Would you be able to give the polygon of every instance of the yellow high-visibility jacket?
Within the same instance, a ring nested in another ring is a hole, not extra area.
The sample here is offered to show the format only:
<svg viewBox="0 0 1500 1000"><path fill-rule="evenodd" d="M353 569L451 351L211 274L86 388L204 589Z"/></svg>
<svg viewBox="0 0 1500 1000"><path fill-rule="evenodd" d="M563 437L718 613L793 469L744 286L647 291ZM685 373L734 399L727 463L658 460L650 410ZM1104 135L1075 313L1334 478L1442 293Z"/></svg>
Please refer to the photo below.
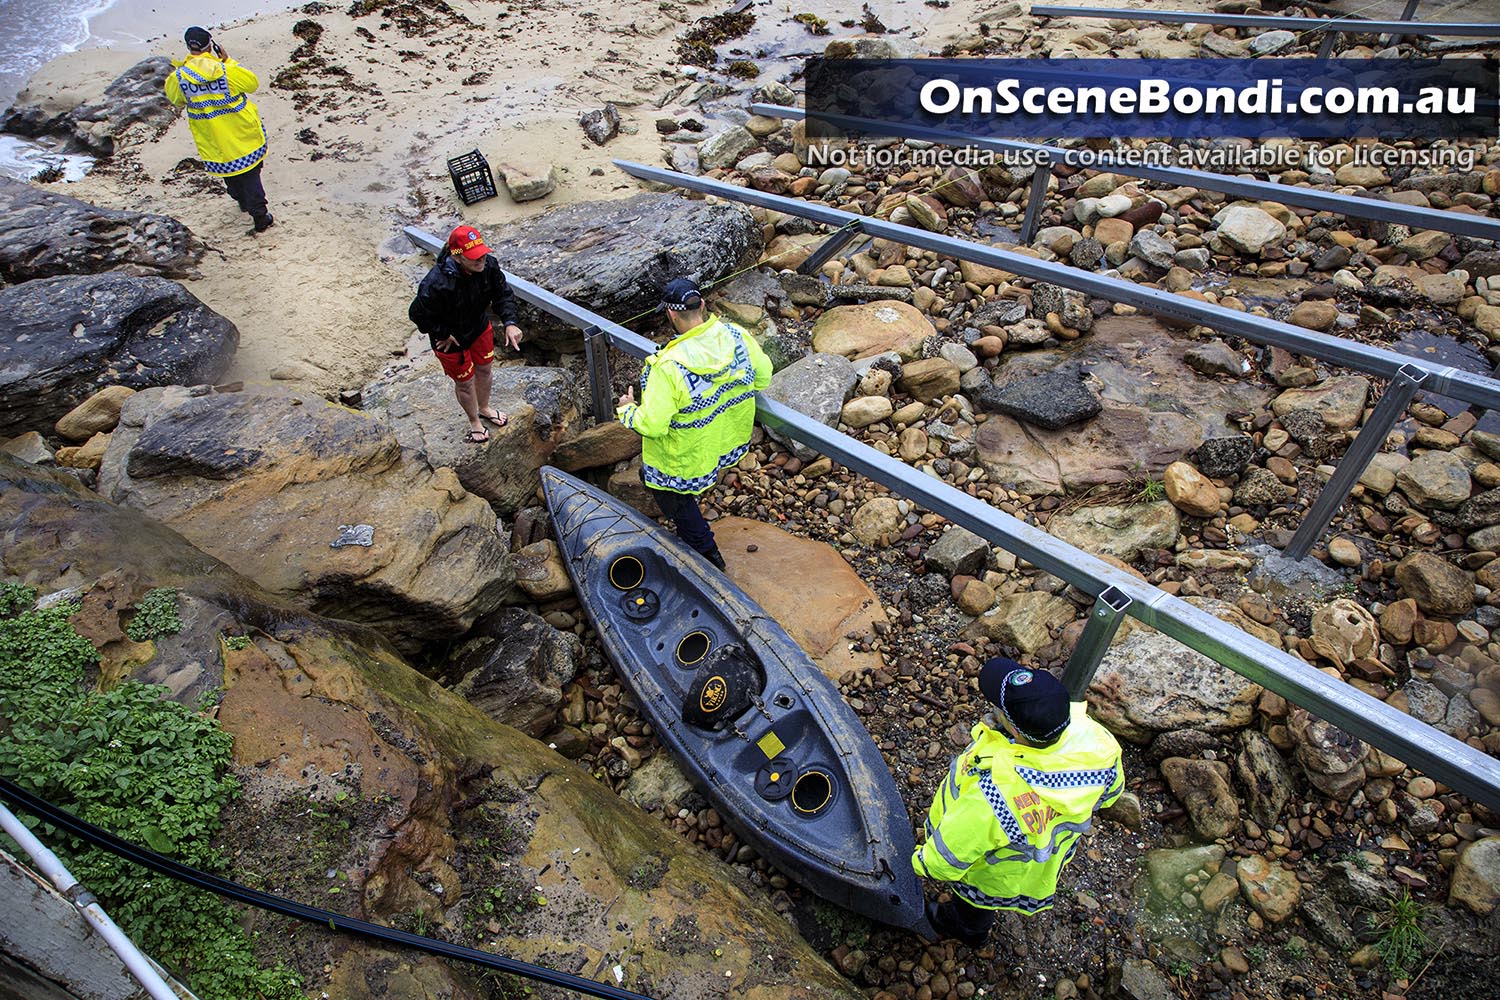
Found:
<svg viewBox="0 0 1500 1000"><path fill-rule="evenodd" d="M912 863L916 873L950 883L955 894L976 907L1033 914L1051 908L1060 872L1072 857L1080 836L1090 829L1094 812L1113 803L1124 789L1120 745L1104 727L1087 715L1085 703L1073 703L1069 725L1057 743L1042 750L1012 743L1005 733L982 723L973 726L971 745L954 760L930 808L926 824L926 842L913 853Z"/></svg>
<svg viewBox="0 0 1500 1000"><path fill-rule="evenodd" d="M738 461L748 449L755 413L754 393L770 383L772 364L752 336L712 315L708 320L675 338L647 359L643 367L640 402L618 408L617 418L642 436L643 479L652 488L690 495L700 494L713 486L720 470Z"/></svg>
<svg viewBox="0 0 1500 1000"><path fill-rule="evenodd" d="M249 171L262 162L267 151L267 137L256 106L247 96L258 89L258 76L231 59L222 59L208 52L188 56L185 60L174 60L174 70L165 78L165 94L173 105L186 107L191 131L201 159L209 172L219 176L232 176Z"/></svg>

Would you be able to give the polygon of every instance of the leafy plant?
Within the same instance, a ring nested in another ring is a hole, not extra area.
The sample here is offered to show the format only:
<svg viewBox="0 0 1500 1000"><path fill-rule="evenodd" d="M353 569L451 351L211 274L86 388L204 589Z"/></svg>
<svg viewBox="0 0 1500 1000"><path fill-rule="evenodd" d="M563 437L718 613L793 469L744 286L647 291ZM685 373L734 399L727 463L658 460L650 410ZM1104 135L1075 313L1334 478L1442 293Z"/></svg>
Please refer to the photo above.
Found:
<svg viewBox="0 0 1500 1000"><path fill-rule="evenodd" d="M1169 966L1169 971L1171 975L1177 978L1184 978L1188 976L1192 973L1192 966L1189 961L1178 959L1171 962Z"/></svg>
<svg viewBox="0 0 1500 1000"><path fill-rule="evenodd" d="M177 612L177 591L170 588L156 588L147 592L136 605L136 613L126 628L127 637L137 642L144 642L165 635L179 633L182 623Z"/></svg>
<svg viewBox="0 0 1500 1000"><path fill-rule="evenodd" d="M1253 967L1258 967L1264 964L1267 957L1267 951L1263 944L1255 944L1246 949L1246 954Z"/></svg>
<svg viewBox="0 0 1500 1000"><path fill-rule="evenodd" d="M1137 502L1155 502L1164 499L1166 495L1164 483L1160 480L1152 479L1146 479L1139 484L1136 495Z"/></svg>
<svg viewBox="0 0 1500 1000"><path fill-rule="evenodd" d="M88 821L195 867L222 871L224 861L212 844L224 805L239 789L228 769L232 739L210 720L169 699L164 688L128 681L102 693L85 687L86 670L97 662L97 652L68 622L77 605L63 603L44 609L24 609L34 601L7 589L0 619L0 774ZM218 898L148 872L42 823L37 833L63 856L77 878L104 901L112 917L144 950L182 974L204 1000L299 1000L295 974L283 967L261 969L234 912ZM142 601L135 618L160 629L179 627L173 591L154 591Z"/></svg>
<svg viewBox="0 0 1500 1000"><path fill-rule="evenodd" d="M243 635L226 635L222 637L225 647L233 651L240 651L249 647L251 643L250 637Z"/></svg>
<svg viewBox="0 0 1500 1000"><path fill-rule="evenodd" d="M1422 927L1423 906L1411 897L1409 890L1403 890L1401 896L1391 898L1386 912L1378 921L1382 933L1374 945L1387 970L1395 979L1408 978L1425 954L1430 944L1428 936Z"/></svg>
<svg viewBox="0 0 1500 1000"><path fill-rule="evenodd" d="M1295 960L1299 960L1306 957L1307 953L1307 948L1306 943L1302 938L1294 936L1288 939L1284 946L1285 953L1291 958Z"/></svg>
<svg viewBox="0 0 1500 1000"><path fill-rule="evenodd" d="M37 595L35 588L12 582L0 583L0 617L11 617L35 606Z"/></svg>

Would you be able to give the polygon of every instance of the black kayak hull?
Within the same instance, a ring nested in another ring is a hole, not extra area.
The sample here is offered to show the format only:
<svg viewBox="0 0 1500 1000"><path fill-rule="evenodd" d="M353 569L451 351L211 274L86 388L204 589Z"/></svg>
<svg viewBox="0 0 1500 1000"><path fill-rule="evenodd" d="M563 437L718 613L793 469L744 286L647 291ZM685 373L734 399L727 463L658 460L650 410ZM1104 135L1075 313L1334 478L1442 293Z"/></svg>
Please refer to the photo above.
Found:
<svg viewBox="0 0 1500 1000"><path fill-rule="evenodd" d="M884 923L929 935L920 884L909 863L914 844L909 815L879 749L839 692L780 626L708 562L626 504L567 474L546 466L540 475L562 555L583 608L617 670L635 694L656 735L744 841L797 882L830 901ZM739 664L753 659L750 704L715 732L702 723L702 710L725 697L713 658L733 656Z"/></svg>

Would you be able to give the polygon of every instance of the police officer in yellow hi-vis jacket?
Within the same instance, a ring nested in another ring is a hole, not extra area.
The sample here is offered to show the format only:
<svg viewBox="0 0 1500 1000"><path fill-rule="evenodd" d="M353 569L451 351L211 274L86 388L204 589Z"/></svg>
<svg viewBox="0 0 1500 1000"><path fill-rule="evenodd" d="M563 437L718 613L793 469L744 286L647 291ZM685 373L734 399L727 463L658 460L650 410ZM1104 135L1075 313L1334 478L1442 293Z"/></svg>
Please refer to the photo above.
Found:
<svg viewBox="0 0 1500 1000"><path fill-rule="evenodd" d="M1069 861L1097 811L1114 803L1124 788L1120 748L1114 737L1087 713L1085 703L1071 703L1063 685L1047 671L1029 669L1002 657L985 662L978 677L980 690L998 710L973 727L971 744L953 761L929 810L925 842L912 856L915 872L950 884L951 901L927 906L929 921L940 936L955 937L976 949L986 941L999 909L1031 915L1051 908L1060 872Z"/></svg>
<svg viewBox="0 0 1500 1000"><path fill-rule="evenodd" d="M184 40L189 53L186 59L174 62L174 69L165 80L165 93L171 104L186 108L190 129L207 172L223 177L228 191L242 210L250 214L254 224L251 234L259 234L274 225L260 177L267 146L266 134L255 104L246 96L258 90L258 77L229 57L204 28L195 26L186 30Z"/></svg>
<svg viewBox="0 0 1500 1000"><path fill-rule="evenodd" d="M636 403L633 387L618 399L617 419L642 437L642 480L682 540L722 571L727 566L698 504L698 496L715 485L719 472L738 461L747 452L755 418L755 393L770 384L772 364L751 335L709 313L695 281L679 277L664 285L661 306L678 336L646 360L642 373L642 399Z"/></svg>

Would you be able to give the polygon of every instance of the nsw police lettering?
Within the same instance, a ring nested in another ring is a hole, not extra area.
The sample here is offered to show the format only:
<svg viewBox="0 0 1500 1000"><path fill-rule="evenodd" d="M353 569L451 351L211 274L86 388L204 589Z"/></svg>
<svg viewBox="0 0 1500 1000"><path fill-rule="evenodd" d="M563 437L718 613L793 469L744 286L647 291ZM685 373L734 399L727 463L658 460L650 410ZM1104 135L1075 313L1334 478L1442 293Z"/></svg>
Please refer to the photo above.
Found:
<svg viewBox="0 0 1500 1000"><path fill-rule="evenodd" d="M217 94L228 96L229 92L227 78L223 77L200 84L188 79L183 79L179 74L179 82L184 93L190 95Z"/></svg>

